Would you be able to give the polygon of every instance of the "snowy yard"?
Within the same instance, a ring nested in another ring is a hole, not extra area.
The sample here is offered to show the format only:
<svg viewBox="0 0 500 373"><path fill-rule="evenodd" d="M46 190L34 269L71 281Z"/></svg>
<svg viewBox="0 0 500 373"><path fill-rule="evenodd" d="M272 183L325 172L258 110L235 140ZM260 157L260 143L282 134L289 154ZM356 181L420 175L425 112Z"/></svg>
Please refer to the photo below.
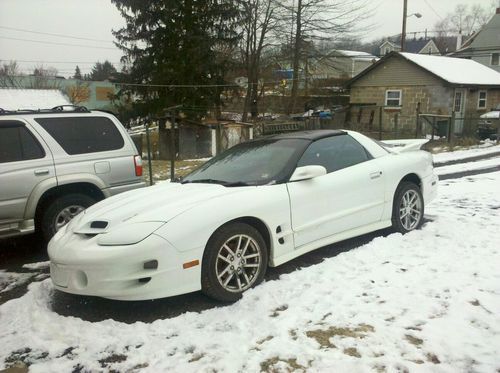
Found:
<svg viewBox="0 0 500 373"><path fill-rule="evenodd" d="M365 245L325 260L319 264L281 276L279 280L269 281L245 294L242 300L233 305L192 313L187 305L185 314L169 319L161 319L149 324L141 322L126 324L111 320L91 323L77 318L60 316L50 308L53 291L50 279L32 283L26 295L0 305L0 367L28 364L33 372L109 371L248 372L268 371L357 372L431 371L442 372L499 372L500 363L500 172L440 182L440 196L426 211L428 221L421 230L405 235L395 234L377 238Z"/></svg>

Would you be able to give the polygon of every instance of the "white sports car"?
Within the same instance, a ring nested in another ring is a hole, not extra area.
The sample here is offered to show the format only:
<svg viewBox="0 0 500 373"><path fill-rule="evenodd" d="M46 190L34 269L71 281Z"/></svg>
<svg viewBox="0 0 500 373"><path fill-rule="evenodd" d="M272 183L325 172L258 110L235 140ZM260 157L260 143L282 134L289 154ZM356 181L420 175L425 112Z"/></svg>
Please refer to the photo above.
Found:
<svg viewBox="0 0 500 373"><path fill-rule="evenodd" d="M432 155L418 149L427 140L405 140L380 143L354 131L322 130L272 136L239 144L210 160L179 182L165 183L115 196L90 207L57 232L49 244L51 276L56 289L66 292L124 300L136 300L166 297L201 290L209 296L222 301L235 301L246 290L261 282L268 266L277 266L310 251L332 243L391 226L403 234L422 225L425 204L436 196L437 178L433 172Z"/></svg>

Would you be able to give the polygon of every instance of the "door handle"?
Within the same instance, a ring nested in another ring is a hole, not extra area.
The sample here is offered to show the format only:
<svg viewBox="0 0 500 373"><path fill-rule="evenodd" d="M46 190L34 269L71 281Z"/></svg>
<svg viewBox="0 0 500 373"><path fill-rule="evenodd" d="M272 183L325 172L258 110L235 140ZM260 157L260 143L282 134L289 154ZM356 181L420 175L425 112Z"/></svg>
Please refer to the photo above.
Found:
<svg viewBox="0 0 500 373"><path fill-rule="evenodd" d="M374 172L370 173L370 178L373 179L379 178L382 174L382 171L376 171L378 172Z"/></svg>
<svg viewBox="0 0 500 373"><path fill-rule="evenodd" d="M49 170L47 169L37 169L39 170L35 170L34 173L37 176L45 175L49 174Z"/></svg>

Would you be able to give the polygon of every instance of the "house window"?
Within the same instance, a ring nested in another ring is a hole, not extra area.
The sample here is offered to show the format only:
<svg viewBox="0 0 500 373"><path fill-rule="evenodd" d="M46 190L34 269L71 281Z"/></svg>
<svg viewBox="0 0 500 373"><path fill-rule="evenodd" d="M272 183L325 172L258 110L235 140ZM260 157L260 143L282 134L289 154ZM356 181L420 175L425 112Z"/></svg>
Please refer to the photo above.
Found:
<svg viewBox="0 0 500 373"><path fill-rule="evenodd" d="M394 107L400 107L401 105L402 99L401 101L402 91L400 90L388 90L386 91L385 102L385 106Z"/></svg>
<svg viewBox="0 0 500 373"><path fill-rule="evenodd" d="M491 58L491 65L499 66L497 65L499 65L500 53L492 53Z"/></svg>
<svg viewBox="0 0 500 373"><path fill-rule="evenodd" d="M432 53L432 47L429 47L428 52L429 55L433 54Z"/></svg>
<svg viewBox="0 0 500 373"><path fill-rule="evenodd" d="M487 91L479 91L478 96L478 109L482 109L486 108L487 96Z"/></svg>

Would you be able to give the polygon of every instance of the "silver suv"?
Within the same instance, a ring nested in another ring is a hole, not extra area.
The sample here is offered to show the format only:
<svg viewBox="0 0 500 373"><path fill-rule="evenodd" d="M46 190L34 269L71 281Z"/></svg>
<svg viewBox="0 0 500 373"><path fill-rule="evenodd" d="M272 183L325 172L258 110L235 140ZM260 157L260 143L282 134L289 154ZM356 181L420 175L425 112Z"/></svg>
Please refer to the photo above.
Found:
<svg viewBox="0 0 500 373"><path fill-rule="evenodd" d="M142 176L142 161L132 140L121 123L113 115L97 111L89 111L83 107L73 107L68 111L65 106L52 109L32 111L5 111L0 109L0 237L15 236L40 231L46 240L50 239L57 231L82 210L98 201L118 193L146 186Z"/></svg>

